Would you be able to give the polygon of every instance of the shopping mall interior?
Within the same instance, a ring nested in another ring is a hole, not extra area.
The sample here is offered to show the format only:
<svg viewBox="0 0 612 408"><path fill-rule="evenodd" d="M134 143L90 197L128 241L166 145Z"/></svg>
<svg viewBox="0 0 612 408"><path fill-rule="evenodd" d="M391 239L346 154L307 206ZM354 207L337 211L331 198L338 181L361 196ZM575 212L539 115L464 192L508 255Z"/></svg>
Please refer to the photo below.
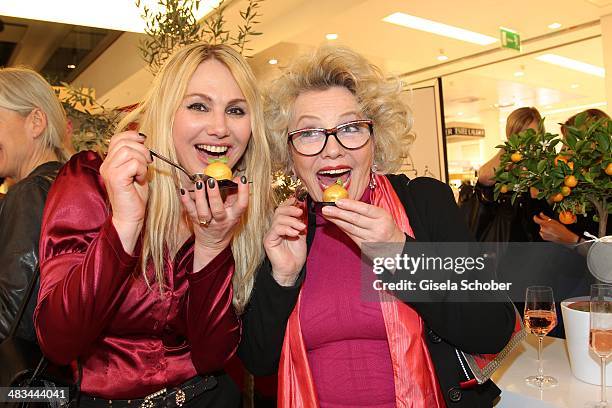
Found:
<svg viewBox="0 0 612 408"><path fill-rule="evenodd" d="M467 0L463 1L335 0L269 0L261 3L256 29L263 34L252 37L248 45L251 65L263 86L297 56L324 44L336 44L350 47L363 54L388 74L400 78L406 90L408 103L418 103L411 93L422 84L435 82L438 100L439 134L442 127L478 129L467 135L452 135L439 141L440 172L433 175L457 185L463 179L473 178L475 171L495 153L495 147L505 139L505 119L510 112L521 106L535 106L545 118L546 130L559 133L559 124L579 111L589 108L608 110L607 102L612 96L612 79L606 79L605 71L612 63L612 9L612 1L604 0L517 0L512 2ZM138 48L144 37L143 4L139 8L129 1L103 2L99 10L66 2L46 2L44 6L5 1L0 7L3 29L0 33L0 65L26 65L40 71L57 84L61 81L92 90L97 101L110 108L135 105L142 98L153 78ZM224 1L226 27L240 24L239 12L248 0ZM503 48L501 34L502 28L519 34L519 49ZM407 162L406 169L417 175L427 174L429 170ZM217 2L205 1L197 12L204 17Z"/></svg>
<svg viewBox="0 0 612 408"><path fill-rule="evenodd" d="M402 97L412 112L412 147L403 157L401 171L410 177L431 176L451 185L458 200L460 186L475 185L481 167L498 152L498 146L506 141L506 121L510 113L521 107L534 107L541 113L546 131L557 135L568 118L593 107L612 115L612 75L605 74L612 71L612 0L175 0L106 0L97 2L81 0L0 0L0 67L27 66L42 74L75 116L69 116L68 129L79 137L80 147L87 146L87 137L107 143L110 135L94 134L109 123L107 112L120 115L141 103L154 80L149 33L158 29L166 11L159 6L199 7L185 14L175 9L173 18L199 27L209 34L216 29L214 22L223 23L217 38L230 41L248 31L242 50L263 90L298 57L325 45L348 47L360 53L392 79L400 80ZM503 393L497 407L577 407L599 395L599 360L588 357L589 313L565 318L580 335L579 357L568 357L565 340L546 338L545 347L547 369L559 378L560 386L553 391L525 387L524 377L536 372L536 339L514 344L515 351L494 374L486 374L498 384ZM597 153L604 158L575 176L573 162L550 171L559 173L553 196L529 185L521 193L527 198L559 203L546 219L528 220L544 240L563 243L562 250L579 259L585 271L587 258L573 249L583 244L602 241L593 235L572 235L571 244L546 238L542 232L560 210L576 218L575 212L584 215L585 198L581 196L582 208L567 198L571 190L566 177L585 186L589 171L602 179L612 174L609 151L606 147ZM593 190L602 197L587 197L600 206L590 212L589 223L601 222L599 238L606 235L605 214L610 213L610 177L600 183L607 191ZM453 209L446 214L429 214L427 219L438 226L457 209L448 188L435 180L424 179L441 185ZM259 407L274 406L276 378L268 379L268 392ZM257 399L257 382L240 368L238 375ZM209 227L213 221L193 217L189 237L195 228ZM555 150L548 159L536 164L555 166L562 154ZM507 167L521 176L530 169L506 161ZM310 129L306 131L326 130L320 154L333 133L339 129ZM610 246L601 264L610 278ZM509 186L500 182L489 187L498 201L500 190ZM361 129L370 129L359 149L376 133L371 123ZM376 177L368 164L364 186ZM202 182L191 179L191 192L202 188ZM577 375L575 367L585 361L585 374ZM447 358L457 357L465 371L458 347ZM443 340L429 329L432 344ZM563 273L566 266L558 257L556 264ZM161 366L155 358L147 357L157 370ZM597 143L582 141L584 151ZM170 315L164 302L159 315ZM166 25L163 38L174 30ZM522 333L521 319L517 319L517 331ZM561 317L561 298L555 299ZM472 188L470 199L480 200ZM155 321L155 336L162 330ZM465 335L475 340L482 333ZM9 191L6 181L0 195ZM417 316L423 334L427 329ZM562 313L581 314L565 308ZM612 365L608 365L607 376L612 375ZM130 175L129 182L135 184L136 176ZM226 292L233 288L229 278ZM510 208L520 192L516 190ZM167 255L163 246L159 258ZM38 241L33 256L38 257ZM246 186L247 177L239 178Z"/></svg>

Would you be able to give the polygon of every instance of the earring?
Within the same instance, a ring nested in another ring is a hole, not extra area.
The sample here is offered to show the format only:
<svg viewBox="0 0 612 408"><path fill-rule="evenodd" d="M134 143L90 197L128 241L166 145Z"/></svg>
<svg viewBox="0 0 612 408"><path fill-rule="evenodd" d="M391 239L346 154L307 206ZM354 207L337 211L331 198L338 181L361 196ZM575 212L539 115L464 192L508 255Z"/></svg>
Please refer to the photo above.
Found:
<svg viewBox="0 0 612 408"><path fill-rule="evenodd" d="M375 164L371 165L370 174L369 188L372 190L374 190L377 186L376 178L375 178L377 170L377 165Z"/></svg>

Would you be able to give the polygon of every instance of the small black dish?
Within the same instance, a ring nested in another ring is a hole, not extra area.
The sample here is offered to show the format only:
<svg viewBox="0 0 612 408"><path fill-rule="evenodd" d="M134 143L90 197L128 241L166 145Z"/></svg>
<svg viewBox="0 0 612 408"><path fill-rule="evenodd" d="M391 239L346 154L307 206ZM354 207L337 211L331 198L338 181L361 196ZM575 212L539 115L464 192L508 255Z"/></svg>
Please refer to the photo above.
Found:
<svg viewBox="0 0 612 408"><path fill-rule="evenodd" d="M231 180L225 179L223 180L218 180L216 183L220 191L224 202L228 194L232 194L238 191L238 184ZM195 173L193 176L195 181L202 181L205 187L207 180L212 177L206 175L202 173Z"/></svg>

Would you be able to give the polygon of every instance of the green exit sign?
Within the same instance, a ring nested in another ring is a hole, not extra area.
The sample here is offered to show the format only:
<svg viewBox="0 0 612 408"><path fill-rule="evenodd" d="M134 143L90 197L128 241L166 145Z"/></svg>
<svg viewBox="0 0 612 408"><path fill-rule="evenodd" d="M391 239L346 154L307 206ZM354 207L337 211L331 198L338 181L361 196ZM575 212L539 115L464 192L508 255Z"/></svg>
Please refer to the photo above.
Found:
<svg viewBox="0 0 612 408"><path fill-rule="evenodd" d="M501 42L502 48L506 48L515 50L520 51L521 49L520 36L517 32L500 26L500 32Z"/></svg>

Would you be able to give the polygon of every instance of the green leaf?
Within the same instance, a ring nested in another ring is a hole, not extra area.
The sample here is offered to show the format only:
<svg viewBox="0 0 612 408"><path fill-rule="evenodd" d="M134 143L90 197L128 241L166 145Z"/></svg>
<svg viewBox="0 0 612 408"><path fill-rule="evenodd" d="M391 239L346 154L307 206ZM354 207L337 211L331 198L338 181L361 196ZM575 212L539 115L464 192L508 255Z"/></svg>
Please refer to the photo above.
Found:
<svg viewBox="0 0 612 408"><path fill-rule="evenodd" d="M610 151L610 139L608 135L608 138L605 134L599 133L595 134L595 139L598 145L598 150L605 153Z"/></svg>
<svg viewBox="0 0 612 408"><path fill-rule="evenodd" d="M538 173L542 173L545 169L547 165L548 161L545 159L543 159L539 161L537 165L537 169Z"/></svg>
<svg viewBox="0 0 612 408"><path fill-rule="evenodd" d="M577 137L576 139L575 135L570 132L570 133L566 135L565 142L568 146L570 149L575 151L576 149Z"/></svg>
<svg viewBox="0 0 612 408"><path fill-rule="evenodd" d="M582 127L585 123L587 119L588 115L587 112L582 112L577 115L576 116L574 120L574 127L578 128Z"/></svg>

